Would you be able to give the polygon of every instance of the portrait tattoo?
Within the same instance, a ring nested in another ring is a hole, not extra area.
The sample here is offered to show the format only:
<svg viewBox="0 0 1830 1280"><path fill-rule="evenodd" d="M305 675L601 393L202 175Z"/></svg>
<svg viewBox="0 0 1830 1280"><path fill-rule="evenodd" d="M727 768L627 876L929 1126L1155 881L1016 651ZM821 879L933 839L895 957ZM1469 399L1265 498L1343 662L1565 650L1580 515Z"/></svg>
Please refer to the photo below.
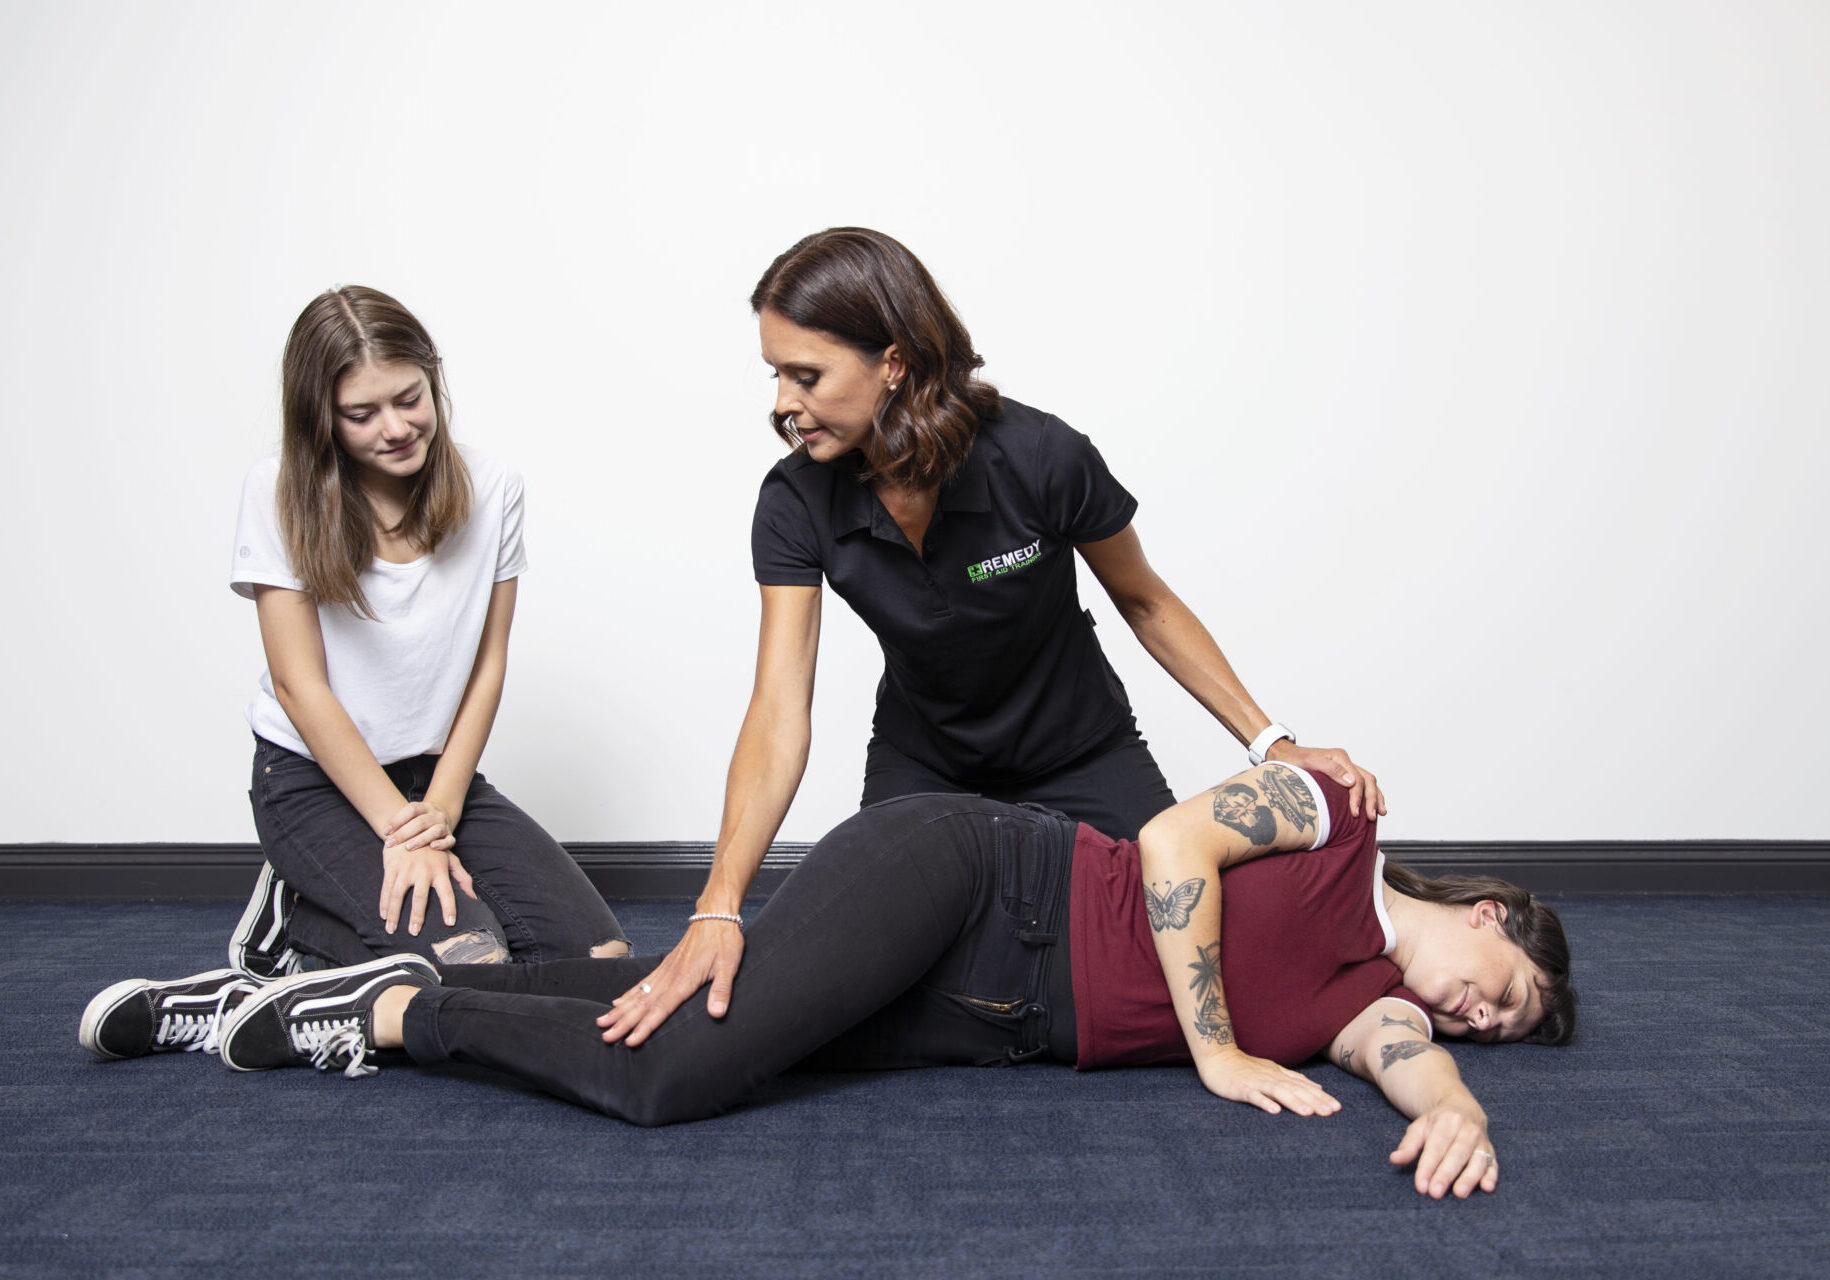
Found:
<svg viewBox="0 0 1830 1280"><path fill-rule="evenodd" d="M1420 1035L1425 1035L1425 1029L1416 1022L1408 1017L1397 1019L1381 1014L1381 1027L1394 1026L1399 1026L1407 1028Z"/></svg>
<svg viewBox="0 0 1830 1280"><path fill-rule="evenodd" d="M1317 810L1314 796L1308 787L1286 768L1266 768L1261 777L1265 801L1279 813L1298 832L1312 831L1316 828Z"/></svg>
<svg viewBox="0 0 1830 1280"><path fill-rule="evenodd" d="M1231 783L1216 789L1213 802L1213 816L1215 821L1242 834L1257 848L1272 845L1276 837L1275 817L1270 809L1259 803L1258 793L1253 787L1239 783Z"/></svg>
<svg viewBox="0 0 1830 1280"><path fill-rule="evenodd" d="M1381 1047L1381 1072L1400 1062L1413 1058L1432 1050L1446 1054L1447 1050L1431 1041L1423 1040L1407 1040L1387 1044Z"/></svg>
<svg viewBox="0 0 1830 1280"><path fill-rule="evenodd" d="M1205 885L1204 878L1193 878L1159 895L1148 882L1144 886L1146 898L1145 904L1148 918L1153 932L1161 932L1166 929L1183 930L1190 922L1192 910L1200 901Z"/></svg>

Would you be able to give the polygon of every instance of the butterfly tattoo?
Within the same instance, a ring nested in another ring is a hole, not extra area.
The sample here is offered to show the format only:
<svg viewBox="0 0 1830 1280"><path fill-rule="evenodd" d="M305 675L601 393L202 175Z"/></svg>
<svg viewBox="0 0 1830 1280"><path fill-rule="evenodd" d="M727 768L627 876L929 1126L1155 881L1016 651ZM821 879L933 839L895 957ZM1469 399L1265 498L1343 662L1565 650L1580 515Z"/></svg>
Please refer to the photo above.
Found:
<svg viewBox="0 0 1830 1280"><path fill-rule="evenodd" d="M1202 878L1195 878L1186 881L1165 893L1159 895L1148 883L1144 886L1146 910L1153 932L1160 932L1166 929L1182 930L1188 926L1193 908L1197 905L1204 891L1206 881Z"/></svg>

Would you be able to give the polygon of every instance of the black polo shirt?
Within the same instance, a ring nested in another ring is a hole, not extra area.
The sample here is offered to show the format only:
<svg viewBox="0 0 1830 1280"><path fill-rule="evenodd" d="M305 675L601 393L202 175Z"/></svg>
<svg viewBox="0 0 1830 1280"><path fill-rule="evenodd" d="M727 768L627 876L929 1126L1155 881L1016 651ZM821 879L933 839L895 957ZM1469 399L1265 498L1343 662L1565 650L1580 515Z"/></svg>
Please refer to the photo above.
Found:
<svg viewBox="0 0 1830 1280"><path fill-rule="evenodd" d="M1137 502L1111 475L1089 439L1053 417L1005 398L1002 417L983 426L961 471L941 492L920 556L870 487L859 482L852 456L825 465L796 452L775 465L762 483L751 532L755 577L762 585L819 585L823 577L875 633L885 657L873 730L916 761L964 784L1007 785L1048 773L1094 748L1131 714L1123 687L1107 662L1077 597L1074 546L1120 533L1133 518Z"/></svg>

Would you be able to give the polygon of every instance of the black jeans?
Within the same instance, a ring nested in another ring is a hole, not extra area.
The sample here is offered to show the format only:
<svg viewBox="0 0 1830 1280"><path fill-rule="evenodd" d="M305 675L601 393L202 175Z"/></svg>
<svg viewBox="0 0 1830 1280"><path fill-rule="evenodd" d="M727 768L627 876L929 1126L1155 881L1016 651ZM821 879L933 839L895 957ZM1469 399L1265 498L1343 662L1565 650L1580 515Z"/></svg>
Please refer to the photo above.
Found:
<svg viewBox="0 0 1830 1280"><path fill-rule="evenodd" d="M406 1008L404 1046L417 1063L460 1061L494 1068L557 1096L638 1124L655 1125L707 1117L727 1110L763 1082L798 1063L822 1069L1009 1063L1046 1055L1070 1063L1076 1056L1067 911L1075 824L1057 814L969 796L925 795L889 801L854 815L815 846L752 922L726 1017L711 1019L703 990L687 1001L640 1048L604 1044L594 1019L655 966L654 958L584 959L525 966L450 966L440 971L448 985L418 993Z"/></svg>
<svg viewBox="0 0 1830 1280"><path fill-rule="evenodd" d="M878 735L868 745L862 805L866 807L894 797L927 792L973 793L1012 803L1044 804L1115 838L1135 839L1144 824L1176 801L1131 716L1121 726L1099 744L1053 772L1015 784L946 777L915 760Z"/></svg>
<svg viewBox="0 0 1830 1280"><path fill-rule="evenodd" d="M298 950L339 965L358 964L379 955L411 951L437 961L435 945L462 934L487 934L506 946L514 961L531 961L588 955L594 945L626 938L613 913L571 856L549 834L477 773L473 776L458 827L456 853L474 881L476 900L457 889L457 924L446 926L436 897L429 899L424 924L417 938L407 933L408 899L395 934L386 934L379 907L382 879L382 841L315 761L257 737L250 797L262 850L278 876L301 897L288 922L288 943ZM393 782L409 801L423 799L439 757L420 756L383 766Z"/></svg>

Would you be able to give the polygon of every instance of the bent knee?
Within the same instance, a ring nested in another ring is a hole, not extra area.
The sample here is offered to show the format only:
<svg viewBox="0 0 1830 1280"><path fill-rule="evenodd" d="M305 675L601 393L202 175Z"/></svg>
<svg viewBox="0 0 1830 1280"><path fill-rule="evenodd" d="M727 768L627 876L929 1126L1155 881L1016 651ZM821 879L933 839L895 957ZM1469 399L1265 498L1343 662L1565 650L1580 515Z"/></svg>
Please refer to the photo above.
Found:
<svg viewBox="0 0 1830 1280"><path fill-rule="evenodd" d="M590 949L589 955L594 958L616 958L631 955L632 949L627 940L615 939L598 944Z"/></svg>
<svg viewBox="0 0 1830 1280"><path fill-rule="evenodd" d="M472 964L507 964L511 958L503 942L490 932L483 930L471 930L434 943L433 950L439 963L449 965Z"/></svg>
<svg viewBox="0 0 1830 1280"><path fill-rule="evenodd" d="M649 1087L624 1088L619 1096L600 1097L595 1102L597 1109L639 1127L652 1128L706 1119L721 1113L727 1105L706 1100L695 1075L683 1080L650 1080Z"/></svg>

